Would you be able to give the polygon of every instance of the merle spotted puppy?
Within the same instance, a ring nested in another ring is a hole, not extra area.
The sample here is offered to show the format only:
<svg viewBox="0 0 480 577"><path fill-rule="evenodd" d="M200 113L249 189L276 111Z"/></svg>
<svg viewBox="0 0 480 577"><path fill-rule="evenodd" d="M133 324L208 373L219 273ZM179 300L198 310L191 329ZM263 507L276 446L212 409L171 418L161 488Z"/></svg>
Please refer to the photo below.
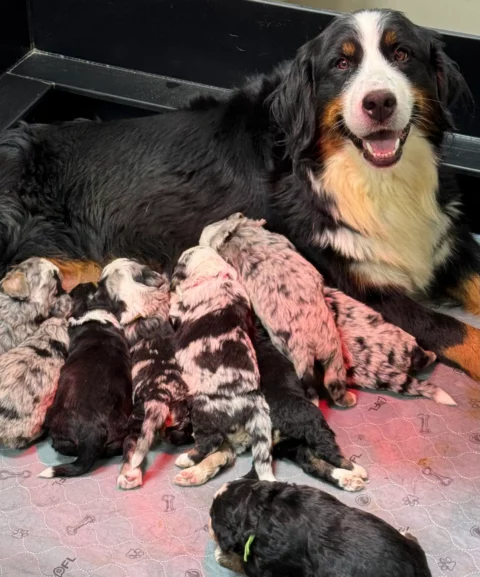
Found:
<svg viewBox="0 0 480 577"><path fill-rule="evenodd" d="M304 381L307 391L313 396L319 380L317 369L321 368L324 373L324 384L334 402L341 406L353 406L356 402L355 394L346 391L346 375L341 342L330 310L325 302L323 294L323 279L319 272L299 254L291 243L283 236L270 232L263 228L264 220L254 221L237 212L226 219L206 227L201 235L200 244L214 249L235 269L250 298L255 312L268 332L275 346L293 362L298 376Z"/></svg>
<svg viewBox="0 0 480 577"><path fill-rule="evenodd" d="M168 422L175 430L176 437L189 428L190 422L187 403L188 389L181 376L175 357L174 332L169 320L170 298L170 282L166 275L158 273L135 261L126 259L117 259L104 268L100 281L97 298L103 294L119 308L130 348L132 363L133 391L133 410L128 424L129 433L124 443L124 462L117 482L118 488L131 489L142 485L142 472L141 465L155 439L156 434L164 431Z"/></svg>
<svg viewBox="0 0 480 577"><path fill-rule="evenodd" d="M333 313L344 347L345 361L347 368L348 384L364 388L389 390L401 394L422 396L433 400L441 404L456 405L455 401L443 390L430 382L421 382L410 374L413 371L419 371L434 362L437 356L433 353L424 351L417 343L416 339L398 327L386 322L381 315L364 304L353 299L337 289L325 287L326 300Z"/></svg>
<svg viewBox="0 0 480 577"><path fill-rule="evenodd" d="M334 497L313 487L283 483L267 483L249 480L237 480L222 487L216 494L210 512L209 532L217 544L215 556L218 563L231 570L254 577L431 577L425 553L414 536L406 532L400 532L373 514L345 505Z"/></svg>
<svg viewBox="0 0 480 577"><path fill-rule="evenodd" d="M54 403L48 412L47 425L54 449L63 454L78 457L74 462L48 468L40 474L42 478L79 476L89 471L98 458L121 454L124 440L128 432L128 421L132 408L132 386L130 353L124 330L115 315L119 313L117 304L103 298L97 301L95 284L89 283L85 285L78 285L71 293L74 303L74 309L69 323L70 347L67 360L61 372L58 388Z"/></svg>
<svg viewBox="0 0 480 577"><path fill-rule="evenodd" d="M64 294L58 301L54 312L56 317L45 320L33 334L28 337L18 346L0 356L0 443L8 447L18 449L26 447L43 434L45 417L48 409L53 402L59 379L61 369L66 359L69 344L68 325L65 317L70 311L70 298Z"/></svg>
<svg viewBox="0 0 480 577"><path fill-rule="evenodd" d="M187 485L198 484L197 480L188 469L217 451L225 441L229 441L240 454L251 444L255 470L261 480L273 480L271 449L271 425L268 406L259 389L259 375L255 352L250 336L252 329L250 302L244 288L237 280L237 273L213 249L206 247L195 247L183 253L172 277L176 293L172 303L171 312L172 321L177 329L177 358L191 396L191 416L195 440L195 448L177 458L176 465L186 469L174 480L179 484Z"/></svg>
<svg viewBox="0 0 480 577"><path fill-rule="evenodd" d="M364 468L346 459L337 444L334 433L327 423L321 411L306 397L302 383L296 373L293 365L272 343L261 323L257 322L254 342L261 379L261 390L269 406L272 425L273 451L273 458L287 458L296 463L307 473L347 491L358 491L363 489L368 475ZM233 449L226 443L214 454L195 467L193 472L198 479L208 480L220 469L232 464L234 460ZM253 468L245 478L258 479Z"/></svg>
<svg viewBox="0 0 480 577"><path fill-rule="evenodd" d="M51 310L59 296L64 292L62 288L59 268L45 259L32 257L13 268L0 282L0 355L18 345L37 330L41 322L51 316Z"/></svg>

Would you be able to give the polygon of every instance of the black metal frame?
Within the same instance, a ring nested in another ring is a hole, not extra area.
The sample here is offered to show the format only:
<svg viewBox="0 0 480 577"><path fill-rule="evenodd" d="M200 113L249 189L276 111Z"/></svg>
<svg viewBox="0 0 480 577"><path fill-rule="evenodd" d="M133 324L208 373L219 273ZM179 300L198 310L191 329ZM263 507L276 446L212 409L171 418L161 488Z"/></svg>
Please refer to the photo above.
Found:
<svg viewBox="0 0 480 577"><path fill-rule="evenodd" d="M26 116L54 89L143 110L148 113L182 106L198 93L220 94L239 84L249 75L270 70L278 62L292 57L299 46L314 36L330 22L335 14L289 5L247 0L84 0L63 3L56 0L4 0L0 12L0 71L8 70L0 79L0 131ZM457 115L459 130L448 147L446 162L468 177L480 177L480 114L472 117L471 111L458 110ZM459 64L480 106L480 77L470 63L472 54L480 53L480 38L445 32L446 50Z"/></svg>

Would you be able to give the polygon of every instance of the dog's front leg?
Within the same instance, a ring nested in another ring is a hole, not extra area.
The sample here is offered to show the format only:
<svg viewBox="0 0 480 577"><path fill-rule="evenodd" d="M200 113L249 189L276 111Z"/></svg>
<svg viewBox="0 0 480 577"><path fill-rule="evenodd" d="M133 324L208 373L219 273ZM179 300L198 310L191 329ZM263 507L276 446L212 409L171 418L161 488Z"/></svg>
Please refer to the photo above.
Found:
<svg viewBox="0 0 480 577"><path fill-rule="evenodd" d="M480 331L458 320L443 314L430 310L406 296L399 294L390 295L376 294L365 301L373 308L382 314L385 320L398 326L415 337L422 348L435 352L440 360L450 365L457 366L464 370L473 378L480 382Z"/></svg>

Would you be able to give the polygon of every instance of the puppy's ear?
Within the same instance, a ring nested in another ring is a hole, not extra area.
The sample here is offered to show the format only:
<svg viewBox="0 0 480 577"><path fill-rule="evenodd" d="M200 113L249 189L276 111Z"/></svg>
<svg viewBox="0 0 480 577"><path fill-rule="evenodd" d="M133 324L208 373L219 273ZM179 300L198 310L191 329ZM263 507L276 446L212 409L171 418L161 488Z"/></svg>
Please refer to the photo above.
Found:
<svg viewBox="0 0 480 577"><path fill-rule="evenodd" d="M432 35L430 42L430 48L431 62L435 72L436 78L437 96L449 128L454 129L454 122L452 114L452 110L457 103L462 100L468 103L473 103L473 98L470 90L456 63L444 52L444 44L437 35Z"/></svg>
<svg viewBox="0 0 480 577"><path fill-rule="evenodd" d="M142 270L142 273L140 277L134 279L135 281L150 287L159 288L164 284L168 288L169 281L165 275L154 271L147 267Z"/></svg>
<svg viewBox="0 0 480 577"><path fill-rule="evenodd" d="M285 147L286 155L290 156L295 167L298 163L303 152L310 147L315 136L316 130L316 113L314 67L313 57L309 42L299 50L299 51L284 79L272 96L271 109L272 114L279 127L285 136Z"/></svg>
<svg viewBox="0 0 480 577"><path fill-rule="evenodd" d="M244 225L245 221L245 217L242 214L241 217L233 218L233 214L229 219L225 220L219 229L214 235L211 240L209 244L210 247L218 251L223 245L227 243L240 227Z"/></svg>
<svg viewBox="0 0 480 577"><path fill-rule="evenodd" d="M18 270L13 270L5 277L1 283L1 286L4 292L9 296L16 299L25 300L29 298L30 294L30 288L25 273Z"/></svg>

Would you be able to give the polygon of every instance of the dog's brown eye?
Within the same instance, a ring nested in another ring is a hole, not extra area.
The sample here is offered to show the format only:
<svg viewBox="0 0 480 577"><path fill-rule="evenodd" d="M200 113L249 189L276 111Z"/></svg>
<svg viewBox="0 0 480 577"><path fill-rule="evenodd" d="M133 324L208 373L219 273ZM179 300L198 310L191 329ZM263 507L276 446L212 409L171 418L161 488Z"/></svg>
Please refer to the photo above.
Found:
<svg viewBox="0 0 480 577"><path fill-rule="evenodd" d="M403 62L407 61L409 57L408 52L402 49L397 49L394 53L394 60L398 62Z"/></svg>
<svg viewBox="0 0 480 577"><path fill-rule="evenodd" d="M346 59L344 58L337 61L336 66L338 69L343 70L347 70L350 66L350 62Z"/></svg>

